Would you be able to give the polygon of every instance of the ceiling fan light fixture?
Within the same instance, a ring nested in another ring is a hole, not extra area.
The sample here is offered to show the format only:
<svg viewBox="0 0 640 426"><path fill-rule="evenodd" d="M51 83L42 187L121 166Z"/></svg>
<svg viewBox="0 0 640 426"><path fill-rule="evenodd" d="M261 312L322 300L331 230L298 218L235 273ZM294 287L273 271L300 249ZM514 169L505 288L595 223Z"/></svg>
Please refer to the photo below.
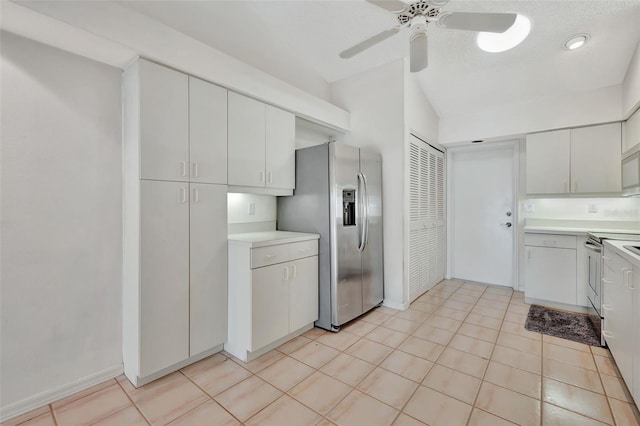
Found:
<svg viewBox="0 0 640 426"><path fill-rule="evenodd" d="M479 48L486 52L495 53L506 51L515 47L525 40L529 34L531 29L531 22L526 16L518 14L514 23L509 29L502 33L482 32L478 33L476 41Z"/></svg>
<svg viewBox="0 0 640 426"><path fill-rule="evenodd" d="M588 34L582 33L584 34L578 34L571 37L564 42L564 47L569 50L574 50L579 48L585 45L588 41L590 37Z"/></svg>

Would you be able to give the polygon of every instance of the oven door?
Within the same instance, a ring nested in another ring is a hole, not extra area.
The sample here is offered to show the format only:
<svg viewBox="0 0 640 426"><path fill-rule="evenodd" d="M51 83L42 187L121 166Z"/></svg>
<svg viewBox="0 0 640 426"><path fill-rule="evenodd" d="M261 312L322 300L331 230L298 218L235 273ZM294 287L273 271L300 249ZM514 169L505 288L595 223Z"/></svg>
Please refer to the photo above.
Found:
<svg viewBox="0 0 640 426"><path fill-rule="evenodd" d="M595 328L601 337L601 345L604 346L606 345L602 331L601 285L602 287L601 274L601 246L590 241L585 242L588 269L587 278L587 293L589 301L588 311L589 317Z"/></svg>
<svg viewBox="0 0 640 426"><path fill-rule="evenodd" d="M598 314L601 314L601 246L595 244L589 241L585 242L588 268L587 281L588 286L587 289L589 300Z"/></svg>

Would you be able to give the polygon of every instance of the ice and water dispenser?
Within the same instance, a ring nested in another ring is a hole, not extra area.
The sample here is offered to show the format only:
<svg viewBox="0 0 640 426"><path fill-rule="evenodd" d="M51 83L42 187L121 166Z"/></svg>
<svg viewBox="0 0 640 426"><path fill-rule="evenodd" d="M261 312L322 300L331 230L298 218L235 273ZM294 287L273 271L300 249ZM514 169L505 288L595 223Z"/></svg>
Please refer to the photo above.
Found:
<svg viewBox="0 0 640 426"><path fill-rule="evenodd" d="M349 190L343 190L343 226L356 226L356 204L355 200L356 194L356 190L351 189Z"/></svg>

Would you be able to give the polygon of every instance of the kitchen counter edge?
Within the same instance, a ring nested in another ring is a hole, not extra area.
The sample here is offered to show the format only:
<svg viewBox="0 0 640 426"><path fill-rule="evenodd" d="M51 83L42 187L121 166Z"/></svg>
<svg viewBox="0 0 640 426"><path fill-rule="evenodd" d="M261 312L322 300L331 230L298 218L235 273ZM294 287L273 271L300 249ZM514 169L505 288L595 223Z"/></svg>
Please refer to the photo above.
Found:
<svg viewBox="0 0 640 426"><path fill-rule="evenodd" d="M263 247L275 245L292 243L316 239L319 239L320 235L312 233L305 233L285 231L266 231L264 232L258 232L234 234L228 235L228 241L230 245L239 245L251 248Z"/></svg>
<svg viewBox="0 0 640 426"><path fill-rule="evenodd" d="M627 260L632 263L636 266L640 267L640 256L624 248L623 246L628 245L640 245L640 240L605 240L605 244L610 246L614 248L617 253Z"/></svg>

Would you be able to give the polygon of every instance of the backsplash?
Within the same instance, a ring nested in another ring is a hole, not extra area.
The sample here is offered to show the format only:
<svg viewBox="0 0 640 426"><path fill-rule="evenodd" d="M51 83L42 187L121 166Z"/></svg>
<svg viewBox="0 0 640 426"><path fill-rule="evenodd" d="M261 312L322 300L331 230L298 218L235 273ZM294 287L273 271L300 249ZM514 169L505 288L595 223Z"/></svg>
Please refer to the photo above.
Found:
<svg viewBox="0 0 640 426"><path fill-rule="evenodd" d="M276 197L267 195L259 195L240 193L228 193L228 234L276 230L277 209Z"/></svg>
<svg viewBox="0 0 640 426"><path fill-rule="evenodd" d="M527 199L522 201L521 210L522 218L527 219L581 220L624 221L640 221L640 198L613 198L547 199L539 199ZM533 211L526 211L531 209L527 207L532 207Z"/></svg>

